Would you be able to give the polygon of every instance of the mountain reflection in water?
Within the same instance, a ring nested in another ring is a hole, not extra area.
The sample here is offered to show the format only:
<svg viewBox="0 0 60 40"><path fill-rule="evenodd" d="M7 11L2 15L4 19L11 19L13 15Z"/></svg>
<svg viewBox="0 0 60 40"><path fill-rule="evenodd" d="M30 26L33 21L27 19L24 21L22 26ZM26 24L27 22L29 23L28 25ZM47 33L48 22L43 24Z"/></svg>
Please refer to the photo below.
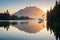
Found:
<svg viewBox="0 0 60 40"><path fill-rule="evenodd" d="M36 33L43 29L44 28L41 23L41 25L40 25L36 22L30 21L32 22L20 22L19 24L19 21L17 25L13 25L20 30L30 33Z"/></svg>
<svg viewBox="0 0 60 40"><path fill-rule="evenodd" d="M0 27L3 27L7 29L8 30L9 29L9 25L12 25L19 30L30 33L36 33L43 29L44 27L43 28L42 24L40 24L36 21L22 21L18 22L0 22Z"/></svg>
<svg viewBox="0 0 60 40"><path fill-rule="evenodd" d="M21 31L23 31L27 33L37 33L41 31L41 29L42 31L44 27L45 29L45 25L42 25L45 23L38 23L38 21L22 21L18 22L0 22L0 27L3 27L7 29L8 32L10 30L8 30L11 24L14 28L16 28ZM60 40L60 30L59 32L60 28L59 26L57 27L55 26L54 28L53 24L51 25L50 26L48 22L46 29L47 27L47 31L50 30L51 30L51 34L53 32L56 38L56 40L59 39Z"/></svg>

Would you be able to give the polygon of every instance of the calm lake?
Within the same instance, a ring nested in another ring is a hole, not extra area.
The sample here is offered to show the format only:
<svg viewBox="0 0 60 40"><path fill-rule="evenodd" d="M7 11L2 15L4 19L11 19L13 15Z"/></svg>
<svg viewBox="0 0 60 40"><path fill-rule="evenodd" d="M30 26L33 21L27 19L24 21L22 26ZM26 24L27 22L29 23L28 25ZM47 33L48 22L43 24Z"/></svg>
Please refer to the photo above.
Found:
<svg viewBox="0 0 60 40"><path fill-rule="evenodd" d="M53 32L51 34L50 29L48 32L46 22L39 23L39 21L37 20L29 20L27 21L18 21L14 22L16 21L12 21L8 22L10 21L6 22L1 22L0 20L0 40L56 40L56 39Z"/></svg>

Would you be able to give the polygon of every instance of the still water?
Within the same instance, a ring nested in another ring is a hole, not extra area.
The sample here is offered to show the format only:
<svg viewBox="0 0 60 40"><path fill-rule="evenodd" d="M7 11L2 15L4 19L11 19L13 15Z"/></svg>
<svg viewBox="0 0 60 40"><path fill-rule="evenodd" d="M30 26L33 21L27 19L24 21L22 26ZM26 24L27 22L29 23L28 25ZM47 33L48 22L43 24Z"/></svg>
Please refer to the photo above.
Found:
<svg viewBox="0 0 60 40"><path fill-rule="evenodd" d="M0 22L0 40L56 40L56 39L53 32L51 34L50 29L48 32L46 25L46 23L45 22L39 23L39 22L35 20L31 20L29 21L22 21L18 22L20 21L16 22L11 21L9 22Z"/></svg>

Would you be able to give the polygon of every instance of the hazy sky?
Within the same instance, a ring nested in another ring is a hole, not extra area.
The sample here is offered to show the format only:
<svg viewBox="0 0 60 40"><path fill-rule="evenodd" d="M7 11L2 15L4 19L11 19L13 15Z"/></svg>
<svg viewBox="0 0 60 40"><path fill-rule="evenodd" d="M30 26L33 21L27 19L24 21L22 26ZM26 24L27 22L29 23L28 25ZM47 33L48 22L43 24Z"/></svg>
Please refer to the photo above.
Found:
<svg viewBox="0 0 60 40"><path fill-rule="evenodd" d="M52 8L55 4L55 1L57 0L0 0L0 12L5 12L3 11L8 9L11 14L18 11L18 10L22 9L26 7L32 6L36 6L43 10L45 13L48 8L49 10L52 5Z"/></svg>

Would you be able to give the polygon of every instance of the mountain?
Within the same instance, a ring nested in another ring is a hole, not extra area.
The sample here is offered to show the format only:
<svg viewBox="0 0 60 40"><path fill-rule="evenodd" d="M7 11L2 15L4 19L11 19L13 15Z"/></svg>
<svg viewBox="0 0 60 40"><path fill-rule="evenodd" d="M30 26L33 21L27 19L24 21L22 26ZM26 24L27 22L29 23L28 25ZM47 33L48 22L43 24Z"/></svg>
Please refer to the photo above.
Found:
<svg viewBox="0 0 60 40"><path fill-rule="evenodd" d="M34 7L29 6L31 7L27 7L18 11L15 13L13 14L16 15L19 17L22 16L28 16L34 18L40 18L40 15L41 17L44 13L42 10L37 7L33 6Z"/></svg>

